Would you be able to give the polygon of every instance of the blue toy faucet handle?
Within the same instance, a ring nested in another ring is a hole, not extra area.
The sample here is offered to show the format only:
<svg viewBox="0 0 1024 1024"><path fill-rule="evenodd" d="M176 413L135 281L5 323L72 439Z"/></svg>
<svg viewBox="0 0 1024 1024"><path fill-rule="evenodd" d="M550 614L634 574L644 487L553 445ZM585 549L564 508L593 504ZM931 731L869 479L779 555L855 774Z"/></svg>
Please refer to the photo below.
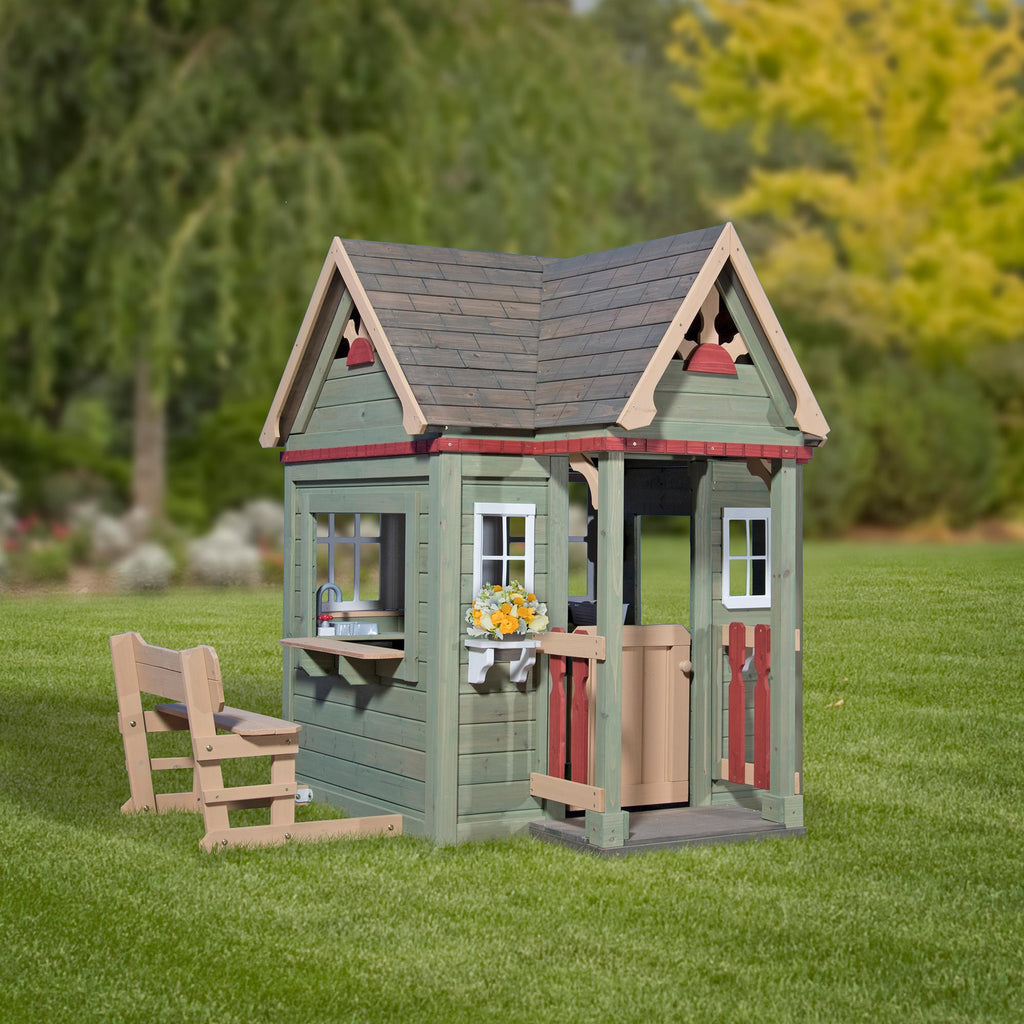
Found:
<svg viewBox="0 0 1024 1024"><path fill-rule="evenodd" d="M317 615L321 614L323 610L325 594L332 591L336 598L336 603L341 603L343 599L340 587L333 583L324 583L316 590L316 599Z"/></svg>

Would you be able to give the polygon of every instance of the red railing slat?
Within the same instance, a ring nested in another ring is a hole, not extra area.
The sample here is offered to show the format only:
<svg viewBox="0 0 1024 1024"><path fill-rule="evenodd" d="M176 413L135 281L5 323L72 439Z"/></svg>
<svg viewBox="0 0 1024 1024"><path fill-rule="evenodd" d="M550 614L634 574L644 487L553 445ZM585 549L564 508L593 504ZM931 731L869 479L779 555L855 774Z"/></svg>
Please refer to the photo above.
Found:
<svg viewBox="0 0 1024 1024"><path fill-rule="evenodd" d="M550 668L551 682L549 701L548 731L549 735L548 773L557 778L562 778L564 773L566 748L565 725L566 719L566 696L564 684L567 666L565 656L551 655L548 660ZM564 630L555 628L551 631L564 632Z"/></svg>
<svg viewBox="0 0 1024 1024"><path fill-rule="evenodd" d="M573 658L572 663L571 732L571 780L585 784L589 781L588 774L589 708L586 685L589 675L589 661L582 658Z"/></svg>
<svg viewBox="0 0 1024 1024"><path fill-rule="evenodd" d="M755 630L755 654L754 658L757 675L755 690L754 759L754 786L763 789L770 789L770 685L769 681L770 661L770 628L766 625L756 625Z"/></svg>

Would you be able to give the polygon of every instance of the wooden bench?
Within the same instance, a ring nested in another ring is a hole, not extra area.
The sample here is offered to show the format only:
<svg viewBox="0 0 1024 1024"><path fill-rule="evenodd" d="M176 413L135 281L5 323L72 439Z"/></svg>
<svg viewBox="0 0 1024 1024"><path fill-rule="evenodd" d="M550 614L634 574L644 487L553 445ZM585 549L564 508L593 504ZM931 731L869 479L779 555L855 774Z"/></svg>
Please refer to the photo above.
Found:
<svg viewBox="0 0 1024 1024"><path fill-rule="evenodd" d="M111 636L111 648L119 707L118 723L123 739L131 796L121 808L122 812L189 810L202 812L206 832L200 844L205 850L236 845L266 845L295 841L375 834L396 835L402 832L402 815L295 822L296 764L301 727L296 723L225 706L218 658L212 647L202 646L180 651L148 645L137 632ZM270 783L259 785L225 786L221 764L224 759L270 757ZM154 758L149 755L149 734L189 729L193 755ZM192 769L192 791L160 794L154 791L153 770ZM230 826L229 810L260 806L270 808L269 824ZM143 709L143 692L171 701L149 710Z"/></svg>

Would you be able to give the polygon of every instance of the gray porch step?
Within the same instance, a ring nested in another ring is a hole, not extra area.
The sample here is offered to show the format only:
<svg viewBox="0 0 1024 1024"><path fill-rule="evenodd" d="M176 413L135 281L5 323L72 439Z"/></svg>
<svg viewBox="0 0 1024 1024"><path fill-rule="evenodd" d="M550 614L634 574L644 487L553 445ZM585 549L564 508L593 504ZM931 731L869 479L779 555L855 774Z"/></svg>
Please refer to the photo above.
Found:
<svg viewBox="0 0 1024 1024"><path fill-rule="evenodd" d="M584 816L574 817L561 821L532 822L529 829L531 836L542 841L558 843L588 853L614 856L679 848L684 846L718 844L769 838L798 838L806 835L806 827L789 827L764 820L758 811L738 807L696 808L683 807L632 811L629 818L629 836L622 848L603 849L592 846L586 838Z"/></svg>

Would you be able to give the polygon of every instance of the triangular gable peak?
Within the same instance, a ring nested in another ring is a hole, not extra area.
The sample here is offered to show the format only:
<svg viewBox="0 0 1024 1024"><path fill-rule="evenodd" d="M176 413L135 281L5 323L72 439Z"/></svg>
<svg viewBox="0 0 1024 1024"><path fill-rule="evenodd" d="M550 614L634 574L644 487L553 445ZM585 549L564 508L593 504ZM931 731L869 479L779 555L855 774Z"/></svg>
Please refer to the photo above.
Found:
<svg viewBox="0 0 1024 1024"><path fill-rule="evenodd" d="M687 336L699 315L703 313L704 329L700 340L707 341L713 330L711 324L721 296L732 298L742 309L749 329L758 336L744 339L742 330L738 330L736 340L724 347L733 359L748 349L765 377L776 376L792 404L792 414L796 426L807 435L824 439L828 433L828 425L731 223L725 225L636 385L617 419L617 424L628 431L649 426L657 414L655 391L675 355L689 356L695 347L695 338Z"/></svg>
<svg viewBox="0 0 1024 1024"><path fill-rule="evenodd" d="M335 237L328 253L260 436L261 445L266 448L282 445L290 433L307 391L315 385L314 376L323 351L338 320L348 321L354 314L358 317L362 332L367 336L401 403L404 429L411 435L423 434L427 421L345 248L340 239Z"/></svg>

